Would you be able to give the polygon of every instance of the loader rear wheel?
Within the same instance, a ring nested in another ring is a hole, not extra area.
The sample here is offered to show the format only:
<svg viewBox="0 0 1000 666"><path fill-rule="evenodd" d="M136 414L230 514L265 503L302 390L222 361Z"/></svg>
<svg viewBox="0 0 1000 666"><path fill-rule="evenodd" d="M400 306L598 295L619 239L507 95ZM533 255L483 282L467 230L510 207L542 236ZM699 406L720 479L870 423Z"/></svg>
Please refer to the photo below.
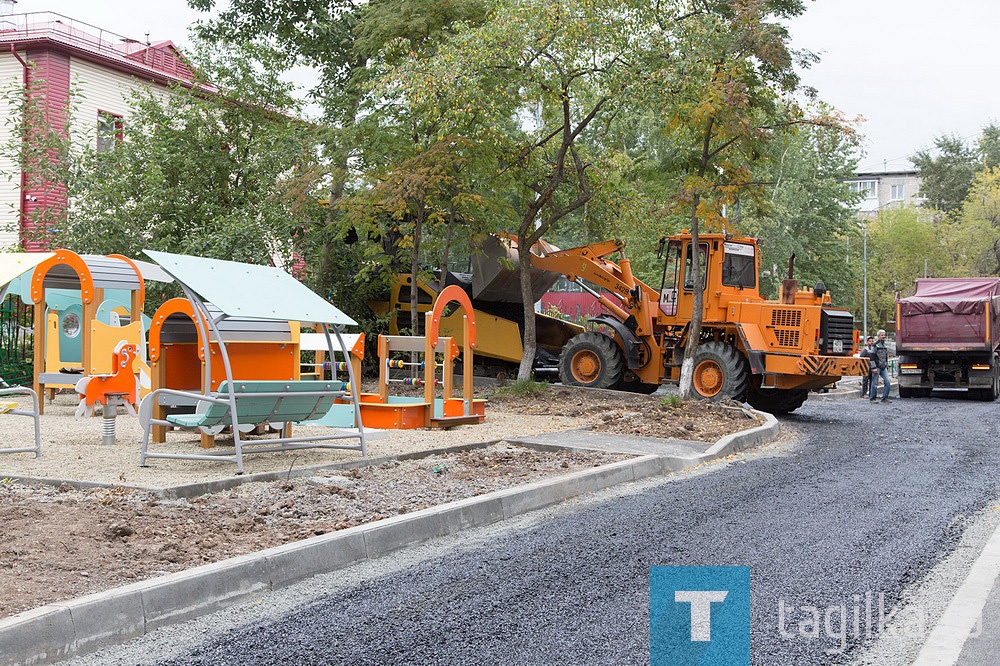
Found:
<svg viewBox="0 0 1000 666"><path fill-rule="evenodd" d="M738 351L732 346L719 342L712 341L699 346L696 354L692 379L692 389L695 397L711 400L718 400L727 397L737 400L742 400L746 392L748 384L748 376L746 364Z"/></svg>
<svg viewBox="0 0 1000 666"><path fill-rule="evenodd" d="M562 383L568 385L607 389L619 387L625 372L625 362L621 350L612 338L604 334L593 332L586 332L573 337L563 348L559 362L559 376Z"/></svg>
<svg viewBox="0 0 1000 666"><path fill-rule="evenodd" d="M747 401L755 409L773 414L787 414L800 407L806 400L808 396L808 391L804 389L762 389L758 387L751 387L748 393Z"/></svg>

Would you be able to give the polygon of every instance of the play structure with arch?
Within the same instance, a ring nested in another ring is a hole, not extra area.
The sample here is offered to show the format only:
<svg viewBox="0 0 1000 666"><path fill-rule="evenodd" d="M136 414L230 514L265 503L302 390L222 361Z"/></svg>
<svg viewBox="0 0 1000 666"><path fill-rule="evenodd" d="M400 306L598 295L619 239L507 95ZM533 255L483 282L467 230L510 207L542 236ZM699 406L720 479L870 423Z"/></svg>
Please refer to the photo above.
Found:
<svg viewBox="0 0 1000 666"><path fill-rule="evenodd" d="M452 284L441 291L431 311L425 313L425 336L400 336L380 335L378 341L379 371L379 394L361 394L360 409L364 423L377 428L398 428L449 427L457 425L479 423L484 420L485 401L473 399L473 356L476 343L476 324L469 296L460 288ZM441 321L447 307L457 303L464 311L462 326L462 348L458 346L454 338L440 336ZM390 395L391 383L423 387L423 399ZM462 357L462 397L455 397L453 365L460 353ZM392 377L392 369L419 370L418 374L400 377ZM437 386L442 388L442 397L436 397Z"/></svg>

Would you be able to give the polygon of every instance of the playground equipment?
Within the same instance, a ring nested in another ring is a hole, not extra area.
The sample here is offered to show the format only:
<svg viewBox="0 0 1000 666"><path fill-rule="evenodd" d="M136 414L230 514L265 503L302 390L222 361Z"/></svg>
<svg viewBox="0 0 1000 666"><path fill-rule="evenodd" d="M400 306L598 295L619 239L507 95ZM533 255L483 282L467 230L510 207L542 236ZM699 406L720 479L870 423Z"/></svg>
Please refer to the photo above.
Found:
<svg viewBox="0 0 1000 666"><path fill-rule="evenodd" d="M34 452L36 458L41 455L40 423L40 403L37 392L33 388L8 385L6 381L0 378L0 413L33 417L34 427L34 445L0 448L0 453ZM53 256L53 253L0 253L0 303L4 300L11 282ZM21 409L18 402L1 399L17 395L26 395L32 399L32 410Z"/></svg>
<svg viewBox="0 0 1000 666"><path fill-rule="evenodd" d="M142 309L145 297L145 285L141 271L135 262L120 255L99 256L78 254L62 248L37 265L30 282L30 301L35 305L34 330L43 334L34 342L34 390L40 394L47 392L51 400L57 388L75 388L83 376L108 375L117 372L115 350L121 341L135 346L138 358L144 357L145 337L143 332ZM84 400L94 406L95 401L84 396ZM44 400L38 406L44 414ZM140 364L136 372L144 371Z"/></svg>
<svg viewBox="0 0 1000 666"><path fill-rule="evenodd" d="M296 381L300 380L299 357L300 347L298 322L278 321L240 317L227 317L213 304L204 302L205 312L199 319L191 302L186 297L167 300L152 316L149 334L149 357L152 390L167 388L177 391L205 394L215 392L228 377L221 356L220 342L210 330L206 318L217 321L217 330L227 351L233 379ZM191 413L198 401L182 396L164 393L158 403L153 417L161 421L171 414ZM165 443L167 427L155 426L152 433L154 443ZM201 445L204 449L214 447L214 436L203 432ZM206 345L201 333L209 330L210 343ZM210 352L206 361L206 347Z"/></svg>
<svg viewBox="0 0 1000 666"><path fill-rule="evenodd" d="M102 428L102 443L108 445L116 444L116 419L119 406L123 406L132 417L137 415L136 406L138 402L139 382L133 370L138 351L136 345L123 341L119 342L114 351L114 371L110 374L81 377L74 388L81 397L75 416L80 418L93 416L95 406L101 406L103 419Z"/></svg>
<svg viewBox="0 0 1000 666"><path fill-rule="evenodd" d="M364 358L365 333L343 334L342 338L350 353L350 360L336 361L327 357L327 347L325 335L318 333L300 333L300 350L304 352L314 352L315 356L314 361L301 363L301 375L321 379L325 377L326 371L330 371L331 379L337 379L338 375L348 372L347 363L351 364L353 372L356 377L361 377L361 364ZM346 381L343 390L348 389Z"/></svg>
<svg viewBox="0 0 1000 666"><path fill-rule="evenodd" d="M366 455L365 429L358 414L352 429L331 429L321 435L293 437L290 424L321 418L337 399L358 403L358 390L353 367L348 363L349 390L341 390L342 382L300 380L298 341L277 348L292 359L289 378L269 378L260 376L269 369L251 359L238 368L238 338L246 322L265 320L276 328L289 327L289 335L298 335L298 327L289 322L321 323L330 359L334 353L333 336L345 358L349 353L340 329L357 323L280 269L146 250L146 254L178 281L190 305L190 314L163 318L157 338L151 332L150 355L168 376L174 358L183 358L184 351L163 355L164 336L170 322L181 324L185 315L193 322L195 334L188 341L196 341L201 376L196 390L182 390L166 387L158 387L140 401L139 418L144 430L139 464L145 466L148 458L173 458L235 462L238 475L244 471L242 453L287 450L313 447L357 450ZM212 437L227 425L232 427L233 452L210 449L195 453L167 453L148 450L153 428L187 428ZM241 434L268 425L281 429L277 439L247 440ZM193 405L193 413L170 413L169 406ZM330 441L357 438L358 445L334 444ZM215 369L221 363L225 381L217 383Z"/></svg>
<svg viewBox="0 0 1000 666"><path fill-rule="evenodd" d="M461 288L451 285L442 290L431 311L426 313L426 336L379 336L379 361L380 369L378 394L360 394L361 418L368 427L399 429L430 427L451 427L456 425L478 423L484 420L485 400L473 400L473 350L476 345L476 326L471 301ZM446 306L457 302L464 310L462 338L463 398L454 398L453 363L460 353L454 338L440 336L439 329ZM395 382L424 388L423 400L389 395L389 384ZM390 378L390 369L401 369L416 368L422 376ZM398 352L408 356L422 354L422 360L416 361L393 357ZM443 398L435 398L435 389L442 386ZM444 357L440 364L436 359L439 354ZM441 378L437 376L437 369L441 369Z"/></svg>

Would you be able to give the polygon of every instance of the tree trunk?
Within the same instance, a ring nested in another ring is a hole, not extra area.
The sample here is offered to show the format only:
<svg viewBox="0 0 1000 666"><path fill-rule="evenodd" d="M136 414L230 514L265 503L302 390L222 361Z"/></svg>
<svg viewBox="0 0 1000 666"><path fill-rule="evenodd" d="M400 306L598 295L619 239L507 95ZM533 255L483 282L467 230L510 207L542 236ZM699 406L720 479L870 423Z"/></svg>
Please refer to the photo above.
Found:
<svg viewBox="0 0 1000 666"><path fill-rule="evenodd" d="M449 269L449 258L455 220L454 209L449 213L449 221L447 225L445 244L443 250L440 270L439 293L444 290Z"/></svg>
<svg viewBox="0 0 1000 666"><path fill-rule="evenodd" d="M419 253L424 212L424 203L422 198L418 204L416 219L414 224L413 245L411 257L410 274L411 283L410 296L410 319L411 335L417 335L419 330L418 296L419 292L418 278L419 274Z"/></svg>
<svg viewBox="0 0 1000 666"><path fill-rule="evenodd" d="M701 284L700 255L697 210L701 195L695 194L692 204L691 229L691 275L693 287L693 300L691 317L682 365L679 386L679 394L682 399L690 396L691 392L695 359L699 342L703 316L704 290L700 288Z"/></svg>
<svg viewBox="0 0 1000 666"><path fill-rule="evenodd" d="M335 261L337 254L329 239L329 234L334 225L337 202L343 198L348 170L350 150L339 148L334 150L332 160L335 175L330 188L328 205L324 221L325 227L324 239L320 247L319 257L320 261L319 272L316 282L322 293L332 293L336 266ZM359 95L354 95L350 100L345 110L343 123L345 130L355 124L360 106L360 99ZM352 68L364 67L366 63L352 63Z"/></svg>
<svg viewBox="0 0 1000 666"><path fill-rule="evenodd" d="M680 398L688 398L691 393L695 359L700 340L701 328L703 320L704 290L701 285L702 280L700 266L699 230L698 209L702 195L697 191L692 198L691 213L691 255L693 298L691 317L682 365L678 390ZM701 161L698 172L699 180L703 179L708 167L711 154L710 150L714 124L714 117L709 117L703 137Z"/></svg>
<svg viewBox="0 0 1000 666"><path fill-rule="evenodd" d="M533 365L537 346L536 341L534 302L531 286L531 280L530 271L531 267L530 254L530 247L525 233L519 231L518 238L518 256L519 278L522 298L524 319L523 352L518 372L517 379L524 381L532 379Z"/></svg>

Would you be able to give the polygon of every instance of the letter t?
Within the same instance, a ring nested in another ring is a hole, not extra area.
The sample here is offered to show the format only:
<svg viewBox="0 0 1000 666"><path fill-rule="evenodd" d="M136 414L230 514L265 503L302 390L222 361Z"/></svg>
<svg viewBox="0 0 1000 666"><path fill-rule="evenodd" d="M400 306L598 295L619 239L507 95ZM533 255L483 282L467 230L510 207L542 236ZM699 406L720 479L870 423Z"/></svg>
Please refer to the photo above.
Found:
<svg viewBox="0 0 1000 666"><path fill-rule="evenodd" d="M675 602L691 604L690 612L691 624L691 642L706 642L711 640L711 602L722 602L728 597L728 591L693 591L675 590Z"/></svg>

